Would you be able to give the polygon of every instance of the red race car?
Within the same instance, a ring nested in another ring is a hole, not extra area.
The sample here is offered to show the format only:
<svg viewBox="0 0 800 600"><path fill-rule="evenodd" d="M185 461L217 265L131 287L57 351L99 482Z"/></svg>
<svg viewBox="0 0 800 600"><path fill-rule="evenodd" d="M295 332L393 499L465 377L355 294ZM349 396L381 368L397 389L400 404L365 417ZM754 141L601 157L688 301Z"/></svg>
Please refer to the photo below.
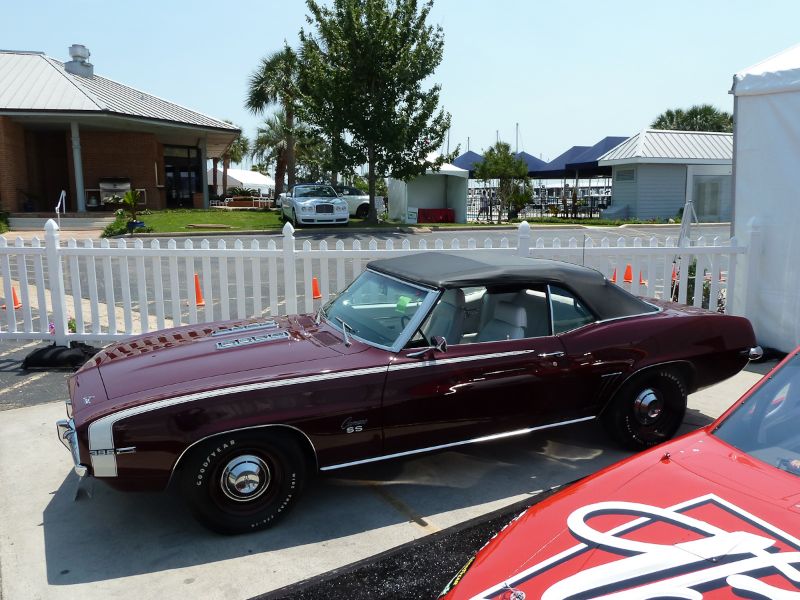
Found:
<svg viewBox="0 0 800 600"><path fill-rule="evenodd" d="M150 333L106 348L71 378L67 419L59 423L59 435L71 451L77 474L94 476L121 490L162 490L172 478L178 481L194 513L211 528L227 532L251 531L271 524L294 504L307 477L316 470L329 470L599 418L618 441L639 450L672 437L683 419L687 394L736 374L759 350L747 319L666 303L647 302L610 283L599 272L576 265L511 256L503 252L471 250L463 254L426 252L375 261L345 290L314 314L203 324Z"/></svg>
<svg viewBox="0 0 800 600"><path fill-rule="evenodd" d="M707 427L623 461L562 490L524 512L487 544L450 582L440 597L448 599L548 600L601 598L609 600L671 598L692 600L723 598L787 599L800 597L800 386L800 348L783 361L719 419Z"/></svg>

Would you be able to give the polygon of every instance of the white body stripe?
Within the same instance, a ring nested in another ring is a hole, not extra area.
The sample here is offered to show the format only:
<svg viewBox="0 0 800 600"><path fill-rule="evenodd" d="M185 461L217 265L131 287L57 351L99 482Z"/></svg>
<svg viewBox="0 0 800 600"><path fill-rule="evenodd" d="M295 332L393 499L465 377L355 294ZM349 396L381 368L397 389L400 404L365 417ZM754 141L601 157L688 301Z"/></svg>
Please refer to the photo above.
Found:
<svg viewBox="0 0 800 600"><path fill-rule="evenodd" d="M137 415L177 405L204 399L232 394L346 378L364 375L385 373L391 371L451 364L529 354L535 350L520 350L416 362L313 375L234 386L179 396L129 408L100 418L89 425L89 450L114 449L113 426L119 421ZM92 466L94 475L100 477L117 477L116 455L91 455Z"/></svg>

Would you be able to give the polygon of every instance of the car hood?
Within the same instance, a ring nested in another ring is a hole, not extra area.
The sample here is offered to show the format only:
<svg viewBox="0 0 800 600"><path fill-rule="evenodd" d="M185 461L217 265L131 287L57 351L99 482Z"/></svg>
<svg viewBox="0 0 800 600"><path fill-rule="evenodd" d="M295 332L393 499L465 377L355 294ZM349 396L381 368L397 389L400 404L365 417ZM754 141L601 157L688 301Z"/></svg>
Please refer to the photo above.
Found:
<svg viewBox="0 0 800 600"><path fill-rule="evenodd" d="M504 530L450 583L447 598L506 598L516 590L528 598L547 600L574 598L728 598L737 593L746 597L758 589L768 598L770 587L797 591L779 571L798 573L785 564L799 564L798 515L800 508L800 478L760 462L723 443L703 430L600 472L535 505Z"/></svg>
<svg viewBox="0 0 800 600"><path fill-rule="evenodd" d="M325 325L317 326L309 315L265 319L213 323L163 330L114 344L98 353L75 377L86 377L89 370L98 369L109 401L124 397L150 397L158 395L158 390L179 390L184 393L216 386L221 377L227 385L244 381L257 375L277 377L297 374L318 361L363 350L366 346L353 344L352 348L345 348L340 333Z"/></svg>

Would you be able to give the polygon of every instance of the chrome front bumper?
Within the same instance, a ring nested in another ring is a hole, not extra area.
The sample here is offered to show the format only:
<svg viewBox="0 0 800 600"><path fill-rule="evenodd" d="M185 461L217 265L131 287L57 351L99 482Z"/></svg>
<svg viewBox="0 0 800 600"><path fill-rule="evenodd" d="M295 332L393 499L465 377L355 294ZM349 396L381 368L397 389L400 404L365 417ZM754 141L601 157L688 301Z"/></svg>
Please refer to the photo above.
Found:
<svg viewBox="0 0 800 600"><path fill-rule="evenodd" d="M63 419L57 421L56 426L59 440L70 452L73 460L74 470L79 477L83 477L87 475L88 471L88 467L80 463L80 457L77 436L73 419Z"/></svg>

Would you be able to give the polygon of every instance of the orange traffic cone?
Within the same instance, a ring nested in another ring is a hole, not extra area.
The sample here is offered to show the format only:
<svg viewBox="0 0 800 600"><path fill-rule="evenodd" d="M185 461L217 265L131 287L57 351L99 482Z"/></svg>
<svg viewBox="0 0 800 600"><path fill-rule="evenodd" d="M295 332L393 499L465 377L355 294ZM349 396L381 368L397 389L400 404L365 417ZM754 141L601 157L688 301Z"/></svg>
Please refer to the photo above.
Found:
<svg viewBox="0 0 800 600"><path fill-rule="evenodd" d="M16 289L12 287L12 296L13 306L15 310L19 310L22 306L22 304L18 298L17 294ZM6 305L4 304L1 308L3 309L1 310L6 310Z"/></svg>
<svg viewBox="0 0 800 600"><path fill-rule="evenodd" d="M639 286L644 285L644 286L648 285L648 281L643 279L642 272L643 271L640 271L639 282Z"/></svg>
<svg viewBox="0 0 800 600"><path fill-rule="evenodd" d="M626 268L624 274L623 281L626 283L632 283L633 279L632 272L632 268L630 263L625 266L627 267Z"/></svg>
<svg viewBox="0 0 800 600"><path fill-rule="evenodd" d="M319 283L317 277L312 277L312 296L314 300L323 298L320 291Z"/></svg>
<svg viewBox="0 0 800 600"><path fill-rule="evenodd" d="M615 268L613 272L612 276L610 280L612 283L616 283L617 279L617 269Z"/></svg>
<svg viewBox="0 0 800 600"><path fill-rule="evenodd" d="M199 277L197 273L195 273L194 276L196 302L196 307L204 307L205 305L204 299L202 293Z"/></svg>

